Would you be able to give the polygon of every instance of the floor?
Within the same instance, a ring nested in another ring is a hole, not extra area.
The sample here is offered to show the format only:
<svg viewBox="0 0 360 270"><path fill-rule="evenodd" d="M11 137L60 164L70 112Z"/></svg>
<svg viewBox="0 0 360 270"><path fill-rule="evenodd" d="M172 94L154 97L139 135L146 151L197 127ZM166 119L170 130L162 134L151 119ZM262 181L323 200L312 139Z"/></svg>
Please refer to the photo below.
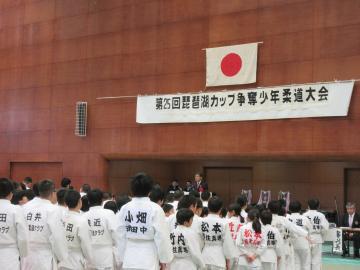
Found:
<svg viewBox="0 0 360 270"><path fill-rule="evenodd" d="M346 257L344 258L339 255L333 254L331 252L331 245L324 245L323 248L323 266L322 270L359 270L360 268L360 259L355 259L352 257ZM350 254L352 254L352 249L350 249Z"/></svg>

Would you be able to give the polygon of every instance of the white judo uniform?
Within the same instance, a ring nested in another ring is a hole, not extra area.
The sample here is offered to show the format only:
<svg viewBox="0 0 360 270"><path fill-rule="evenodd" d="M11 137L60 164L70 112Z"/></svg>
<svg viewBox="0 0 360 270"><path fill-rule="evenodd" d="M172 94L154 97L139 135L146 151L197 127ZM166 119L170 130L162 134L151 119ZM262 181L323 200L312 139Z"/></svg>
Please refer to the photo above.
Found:
<svg viewBox="0 0 360 270"><path fill-rule="evenodd" d="M59 263L59 269L62 270L68 269L75 270L81 270L86 269L86 263L92 261L92 254L91 241L89 229L87 220L79 213L72 211L68 211L63 218L65 233L69 254L67 258Z"/></svg>
<svg viewBox="0 0 360 270"><path fill-rule="evenodd" d="M226 259L230 260L238 255L226 220L221 218L215 214L209 214L208 216L202 219L201 228L203 238L204 242L204 247L202 251L202 256L204 261L206 265L206 269L226 269Z"/></svg>
<svg viewBox="0 0 360 270"><path fill-rule="evenodd" d="M27 228L22 209L20 206L12 205L9 200L4 199L0 199L0 270L20 270L20 257L25 257L28 253L28 235Z"/></svg>
<svg viewBox="0 0 360 270"><path fill-rule="evenodd" d="M200 248L203 249L204 243L201 228L202 218L196 215L194 215L192 224L190 228L195 232L197 239L200 245ZM168 224L170 233L174 231L177 227L176 216L176 212L170 216L166 219Z"/></svg>
<svg viewBox="0 0 360 270"><path fill-rule="evenodd" d="M265 250L266 246L265 240L262 233L257 233L253 230L252 226L252 222L249 222L242 226L238 234L236 241L236 246L240 249L240 254L237 265L237 269L242 270L255 269L253 270L261 269L261 261L260 257ZM247 255L252 255L255 254L256 256L255 260L249 263L246 258Z"/></svg>
<svg viewBox="0 0 360 270"><path fill-rule="evenodd" d="M227 225L228 223L229 230L235 246L236 258L231 259L230 265L230 269L236 269L236 261L240 254L240 251L236 245L236 239L241 227L244 225L244 224L240 222L240 217L238 216L233 216L233 217L226 219Z"/></svg>
<svg viewBox="0 0 360 270"><path fill-rule="evenodd" d="M284 241L283 252L284 256L280 261L278 267L279 270L283 270L294 269L294 252L292 243L290 241L290 234L294 237L299 236L307 237L308 233L307 231L291 222L289 220L282 216L276 214L272 214L272 221L271 225L277 228L282 236Z"/></svg>
<svg viewBox="0 0 360 270"><path fill-rule="evenodd" d="M196 233L190 228L180 225L178 225L176 229L170 234L170 238L172 246L172 250L174 255L174 258L170 264L169 270L195 270L204 268L205 264L203 260L200 248L200 244L197 239L198 239Z"/></svg>
<svg viewBox="0 0 360 270"><path fill-rule="evenodd" d="M303 214L304 216L308 218L312 226L312 230L310 234L310 238L312 243L310 244L311 256L311 270L319 270L321 269L322 259L322 251L323 235L329 228L329 224L324 214L320 213L319 211L313 210L308 210L307 212Z"/></svg>
<svg viewBox="0 0 360 270"><path fill-rule="evenodd" d="M117 237L118 223L115 216L114 212L110 210L105 209L101 206L92 206L90 210L83 215L87 222L91 238L91 245L93 252L92 260L88 268L90 269L103 270L114 269L116 265L116 262L114 254L114 249L117 245Z"/></svg>
<svg viewBox="0 0 360 270"><path fill-rule="evenodd" d="M277 268L277 262L280 257L280 261L283 256L283 245L284 247L283 239L278 229L268 224L263 226L262 227L262 233L265 240L266 246L266 247L264 251L260 256L261 261L262 265L262 270L276 270Z"/></svg>
<svg viewBox="0 0 360 270"><path fill-rule="evenodd" d="M120 226L118 234L119 238L119 258L122 263L123 269L134 269L159 270L159 262L164 263L170 263L173 258L172 247L170 241L170 234L168 226L165 220L165 215L163 210L158 204L151 202L148 197L134 197L131 201L122 207L118 216Z"/></svg>
<svg viewBox="0 0 360 270"><path fill-rule="evenodd" d="M311 261L310 248L310 244L307 238L303 236L298 236L296 237L291 237L290 241L293 243L294 251L294 256L295 270L310 270ZM309 236L312 229L311 224L307 217L304 216L298 213L292 213L288 218L290 221L298 226L302 227L304 229L308 232L307 236Z"/></svg>
<svg viewBox="0 0 360 270"><path fill-rule="evenodd" d="M27 224L29 236L29 253L27 257L23 259L22 268L24 270L48 270L57 269L57 262L65 259L68 255L68 253L63 225L61 221L62 215L62 211L58 206L53 204L48 200L40 198L36 198L24 205L23 208L24 216Z"/></svg>

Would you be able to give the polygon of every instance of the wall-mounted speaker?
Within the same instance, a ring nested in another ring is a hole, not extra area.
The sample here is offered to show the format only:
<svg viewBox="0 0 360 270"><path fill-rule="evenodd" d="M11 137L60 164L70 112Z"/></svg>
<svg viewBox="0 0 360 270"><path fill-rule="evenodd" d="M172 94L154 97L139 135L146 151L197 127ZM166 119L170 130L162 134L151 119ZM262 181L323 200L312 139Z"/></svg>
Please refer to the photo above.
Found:
<svg viewBox="0 0 360 270"><path fill-rule="evenodd" d="M77 102L76 105L76 121L75 134L76 136L85 137L87 132L87 102Z"/></svg>

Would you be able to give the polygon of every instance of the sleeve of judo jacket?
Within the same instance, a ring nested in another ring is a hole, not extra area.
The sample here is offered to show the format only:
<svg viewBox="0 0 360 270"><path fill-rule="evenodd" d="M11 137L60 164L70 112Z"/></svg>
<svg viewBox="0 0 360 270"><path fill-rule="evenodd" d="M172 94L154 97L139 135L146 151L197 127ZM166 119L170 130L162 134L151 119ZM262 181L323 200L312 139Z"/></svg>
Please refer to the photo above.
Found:
<svg viewBox="0 0 360 270"><path fill-rule="evenodd" d="M168 226L165 219L165 215L162 209L159 206L159 208L155 210L153 223L154 231L154 238L155 244L157 248L160 263L169 263L172 261L173 257L172 248L170 240L170 235Z"/></svg>
<svg viewBox="0 0 360 270"><path fill-rule="evenodd" d="M51 245L54 253L58 261L62 261L66 259L68 255L67 242L66 244L65 232L64 228L61 223L62 213L60 209L55 210L48 213L48 220L47 220L51 235L50 238Z"/></svg>
<svg viewBox="0 0 360 270"><path fill-rule="evenodd" d="M81 249L83 253L86 260L91 264L92 260L92 254L93 254L91 242L91 238L89 230L88 224L84 218L79 225L78 236L80 238L81 244Z"/></svg>
<svg viewBox="0 0 360 270"><path fill-rule="evenodd" d="M21 208L22 207L17 207L16 210L15 218L17 235L17 243L19 251L20 257L26 257L28 254L28 245L29 241L28 236L28 231L26 223L23 212Z"/></svg>

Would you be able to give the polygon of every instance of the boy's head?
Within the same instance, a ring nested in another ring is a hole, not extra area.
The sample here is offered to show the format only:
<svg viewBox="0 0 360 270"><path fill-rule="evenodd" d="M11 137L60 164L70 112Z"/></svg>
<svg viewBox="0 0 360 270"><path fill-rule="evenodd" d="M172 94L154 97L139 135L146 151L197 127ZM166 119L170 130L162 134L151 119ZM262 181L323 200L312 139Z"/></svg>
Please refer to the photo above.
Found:
<svg viewBox="0 0 360 270"><path fill-rule="evenodd" d="M184 192L180 190L176 190L174 193L174 200L176 201L180 201L183 196L184 196Z"/></svg>
<svg viewBox="0 0 360 270"><path fill-rule="evenodd" d="M166 217L168 217L173 214L175 213L173 205L166 203L162 206L164 207L162 207Z"/></svg>
<svg viewBox="0 0 360 270"><path fill-rule="evenodd" d="M164 199L165 195L161 188L157 187L152 189L149 195L150 200L155 203L156 203L161 206L162 206Z"/></svg>
<svg viewBox="0 0 360 270"><path fill-rule="evenodd" d="M312 210L318 210L318 209L320 205L320 203L318 199L310 199L308 202L309 209Z"/></svg>
<svg viewBox="0 0 360 270"><path fill-rule="evenodd" d="M67 189L66 188L62 188L58 190L56 194L57 198L57 200L58 204L62 206L66 206L65 201L65 195L67 191Z"/></svg>
<svg viewBox="0 0 360 270"><path fill-rule="evenodd" d="M246 206L248 201L246 195L243 194L241 195L236 199L236 203L240 205L240 208L242 208Z"/></svg>
<svg viewBox="0 0 360 270"><path fill-rule="evenodd" d="M101 190L97 189L92 189L94 190L89 191L87 195L88 197L90 207L97 206L101 206L102 204L103 192Z"/></svg>
<svg viewBox="0 0 360 270"><path fill-rule="evenodd" d="M12 196L12 193L14 189L14 187L12 183L9 179L5 178L0 178L0 199L4 199L11 200Z"/></svg>
<svg viewBox="0 0 360 270"><path fill-rule="evenodd" d="M82 207L82 203L81 196L79 192L74 190L67 190L65 194L64 199L65 205L70 209L68 210L79 211Z"/></svg>
<svg viewBox="0 0 360 270"><path fill-rule="evenodd" d="M201 197L202 201L208 201L210 199L211 195L212 194L208 191L206 190L201 193Z"/></svg>
<svg viewBox="0 0 360 270"><path fill-rule="evenodd" d="M289 206L289 209L291 213L299 213L301 210L301 203L298 201L292 201Z"/></svg>
<svg viewBox="0 0 360 270"><path fill-rule="evenodd" d="M149 194L152 189L153 185L153 181L152 180L149 176L144 173L139 173L132 177L131 180L131 190L134 197L148 197Z"/></svg>
<svg viewBox="0 0 360 270"><path fill-rule="evenodd" d="M272 200L274 201L270 201L268 205L268 209L273 213L271 214L279 214L279 213L281 206L279 201L277 200Z"/></svg>
<svg viewBox="0 0 360 270"><path fill-rule="evenodd" d="M261 221L263 224L264 225L271 224L272 220L272 212L268 209L266 209L262 211L260 217Z"/></svg>
<svg viewBox="0 0 360 270"><path fill-rule="evenodd" d="M91 190L91 186L88 184L83 184L81 188L80 187L80 192L86 193L86 194Z"/></svg>
<svg viewBox="0 0 360 270"><path fill-rule="evenodd" d="M203 208L203 204L201 199L199 198L197 198L196 201L196 209L195 214L200 217L202 213Z"/></svg>
<svg viewBox="0 0 360 270"><path fill-rule="evenodd" d="M178 224L181 225L188 227L190 227L192 223L194 215L193 211L192 211L189 209L179 209L176 215L176 219Z"/></svg>
<svg viewBox="0 0 360 270"><path fill-rule="evenodd" d="M118 210L116 202L112 201L107 201L104 205L104 209L107 209L113 211L115 215L118 211Z"/></svg>
<svg viewBox="0 0 360 270"><path fill-rule="evenodd" d="M241 216L240 215L241 209L240 205L236 203L233 203L229 205L228 210L228 217L230 218L234 216L235 217Z"/></svg>
<svg viewBox="0 0 360 270"><path fill-rule="evenodd" d="M194 196L190 195L186 195L179 201L177 209L179 210L185 208L185 209L189 209L195 213L196 209L196 198Z"/></svg>
<svg viewBox="0 0 360 270"><path fill-rule="evenodd" d="M71 180L68 178L64 177L61 181L61 187L64 188L69 188L71 184Z"/></svg>
<svg viewBox="0 0 360 270"><path fill-rule="evenodd" d="M208 208L210 213L212 213L219 214L223 205L223 202L219 197L215 196L213 197L211 197L208 202Z"/></svg>
<svg viewBox="0 0 360 270"><path fill-rule="evenodd" d="M56 198L55 186L52 180L46 179L40 182L38 186L39 194L42 199L46 199L51 201L52 203L56 203L57 197Z"/></svg>

